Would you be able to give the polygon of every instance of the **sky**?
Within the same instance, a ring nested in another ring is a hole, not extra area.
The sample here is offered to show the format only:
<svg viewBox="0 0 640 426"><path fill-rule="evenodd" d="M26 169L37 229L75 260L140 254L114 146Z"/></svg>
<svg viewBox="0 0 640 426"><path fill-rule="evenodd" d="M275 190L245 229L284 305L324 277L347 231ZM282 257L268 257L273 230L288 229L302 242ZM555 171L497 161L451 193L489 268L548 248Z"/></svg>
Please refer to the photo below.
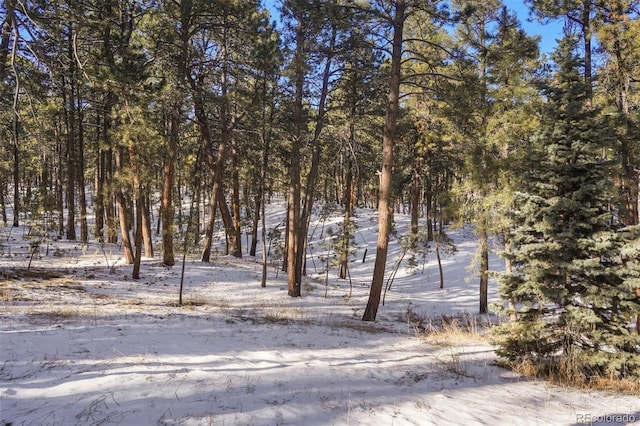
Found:
<svg viewBox="0 0 640 426"><path fill-rule="evenodd" d="M555 40L561 38L563 29L562 22L558 21L542 24L534 19L529 19L529 11L528 7L523 0L503 0L507 8L516 12L521 23L526 32L531 35L538 35L541 37L540 44L540 51L543 53L550 53L555 49L557 42ZM270 10L273 17L276 21L280 18L277 10L280 0L264 0L265 7Z"/></svg>

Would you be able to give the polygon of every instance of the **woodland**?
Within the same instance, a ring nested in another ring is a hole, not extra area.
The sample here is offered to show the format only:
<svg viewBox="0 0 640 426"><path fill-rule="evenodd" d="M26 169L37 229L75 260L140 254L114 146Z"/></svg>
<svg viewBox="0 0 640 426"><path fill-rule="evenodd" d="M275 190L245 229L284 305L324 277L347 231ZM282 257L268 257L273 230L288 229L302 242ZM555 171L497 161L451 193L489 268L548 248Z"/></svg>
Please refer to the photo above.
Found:
<svg viewBox="0 0 640 426"><path fill-rule="evenodd" d="M212 262L214 240L223 239L226 254L237 258L262 252L262 286L270 262L278 262L288 279L287 295L301 297L311 214L324 206L339 206L344 217L336 244L340 278L348 278L355 232L352 217L357 206L378 209L378 234L368 302L361 320L375 322L386 276L389 238L394 234L394 214L410 214L410 231L402 238L409 251L434 246L438 256L449 248L448 227L470 226L477 242L475 261L480 315L488 312L490 238L499 240L507 268L499 277L504 313L513 320L499 327L499 354L513 362L532 360L547 372L555 369L560 358L573 360L583 375L638 379L640 373L640 232L639 223L640 137L640 2L633 0L527 0L532 20L563 22L565 34L552 54L541 54L538 38L527 34L506 0L280 0L277 21L259 0L3 0L0 48L0 219L3 227L28 226L34 249L49 239L121 245L132 279L142 279L141 259L159 257L165 266L177 266L185 253L197 251L202 262ZM278 195L288 200L281 218L281 254L267 260L265 207Z"/></svg>

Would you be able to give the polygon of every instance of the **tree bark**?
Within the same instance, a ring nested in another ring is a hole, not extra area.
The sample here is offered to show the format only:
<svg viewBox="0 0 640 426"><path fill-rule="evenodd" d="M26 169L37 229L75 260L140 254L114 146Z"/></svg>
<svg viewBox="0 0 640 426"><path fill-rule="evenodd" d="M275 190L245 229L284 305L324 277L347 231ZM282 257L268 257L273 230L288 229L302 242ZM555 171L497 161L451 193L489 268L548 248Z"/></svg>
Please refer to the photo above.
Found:
<svg viewBox="0 0 640 426"><path fill-rule="evenodd" d="M231 247L231 254L237 258L242 258L242 237L241 220L240 197L240 187L239 178L240 168L236 142L235 138L231 138L231 145L232 167L232 203L233 221L231 231L234 235L233 240L234 244Z"/></svg>
<svg viewBox="0 0 640 426"><path fill-rule="evenodd" d="M9 48L15 18L14 14L15 6L15 0L5 0L6 13L0 30L1 31L0 42L0 81L4 81L6 76L7 62L11 48Z"/></svg>
<svg viewBox="0 0 640 426"><path fill-rule="evenodd" d="M383 147L382 170L380 176L379 200L378 204L379 224L378 236L376 248L376 257L369 298L362 320L367 321L375 321L382 291L388 251L389 236L392 213L391 197L394 160L393 152L399 108L401 73L401 66L403 42L403 31L405 20L406 4L404 0L398 0L395 4L395 11L393 21L393 42L391 64L390 92L387 105L383 136Z"/></svg>
<svg viewBox="0 0 640 426"><path fill-rule="evenodd" d="M19 116L14 111L14 117L12 129L13 137L13 184L14 188L13 225L15 227L19 226L19 215L21 210L20 199L20 163L19 140Z"/></svg>
<svg viewBox="0 0 640 426"><path fill-rule="evenodd" d="M76 212L75 199L76 177L77 170L76 149L76 109L75 105L76 93L76 75L75 66L76 62L73 53L73 29L69 27L67 52L69 64L68 74L68 94L63 88L63 100L65 104L66 128L66 159L67 165L66 188L66 201L67 213L66 236L68 240L76 240L75 219Z"/></svg>
<svg viewBox="0 0 640 426"><path fill-rule="evenodd" d="M149 191L147 187L143 187L140 183L140 189L141 193L140 197L141 205L141 219L142 241L145 257L149 258L153 258L154 254L153 247L152 228L151 213L149 197Z"/></svg>
<svg viewBox="0 0 640 426"><path fill-rule="evenodd" d="M163 264L170 266L175 265L175 260L173 242L173 216L174 212L172 200L174 175L175 171L175 159L177 155L177 149L179 137L180 115L180 108L178 103L171 104L169 138L169 150L165 159L163 167L163 183L161 207L162 211L162 218Z"/></svg>
<svg viewBox="0 0 640 426"><path fill-rule="evenodd" d="M414 250L417 250L418 240L418 230L419 232L418 222L420 210L420 175L421 169L419 160L417 158L414 162L414 166L411 190L411 245Z"/></svg>
<svg viewBox="0 0 640 426"><path fill-rule="evenodd" d="M479 236L479 241L480 273L479 310L479 314L486 314L488 311L488 291L489 269L489 257L488 236L485 224L483 224L482 229L478 230Z"/></svg>
<svg viewBox="0 0 640 426"><path fill-rule="evenodd" d="M302 129L303 125L302 121L303 99L306 61L304 49L305 39L305 23L302 16L298 16L296 30L296 50L294 60L295 90L293 110L293 130L290 156L289 173L290 182L289 187L287 239L286 244L286 256L288 280L288 295L292 297L299 297L301 293L301 263L302 253L299 253L299 247L304 246L298 241L301 225L301 178L300 157Z"/></svg>
<svg viewBox="0 0 640 426"><path fill-rule="evenodd" d="M125 262L128 264L133 264L135 259L132 248L127 219L129 212L128 212L121 184L117 184L114 192L119 215L119 221L122 239L122 245L125 257ZM124 148L118 144L116 158L116 167L118 170L122 170L124 159Z"/></svg>

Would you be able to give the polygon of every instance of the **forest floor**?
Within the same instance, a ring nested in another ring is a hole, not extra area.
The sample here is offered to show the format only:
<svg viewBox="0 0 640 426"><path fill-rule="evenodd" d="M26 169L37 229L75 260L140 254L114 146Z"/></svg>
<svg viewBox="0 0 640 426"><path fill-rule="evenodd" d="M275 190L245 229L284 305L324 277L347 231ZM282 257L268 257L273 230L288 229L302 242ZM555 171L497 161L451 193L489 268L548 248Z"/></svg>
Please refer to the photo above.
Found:
<svg viewBox="0 0 640 426"><path fill-rule="evenodd" d="M44 243L31 261L27 228L2 229L0 265L0 425L430 425L515 424L524 425L627 424L640 421L640 398L636 395L581 391L523 377L496 366L497 358L485 332L487 324L501 321L494 316L477 316L477 284L470 269L476 244L468 229L450 231L458 251L443 258L445 289L439 289L439 273L433 252L424 257L403 256L398 239L393 237L386 275L398 270L375 322L360 321L367 300L374 259L377 224L374 210L357 210L356 255L350 267L351 281L337 279L335 265L326 270L326 257L340 217L315 217L307 270L299 299L287 296L286 275L270 265L266 288L260 288L261 271L260 256L240 259L217 255L210 264L198 262L196 253L186 257L183 306L178 305L182 262L171 268L163 266L158 257L143 259L141 279L131 280L131 266L123 264L121 248L61 240ZM424 334L444 321L460 325L425 338ZM407 217L396 215L398 233L405 232ZM277 223L283 211L272 210L269 223ZM491 283L490 301L498 302L496 283ZM501 261L492 255L491 266L500 269Z"/></svg>

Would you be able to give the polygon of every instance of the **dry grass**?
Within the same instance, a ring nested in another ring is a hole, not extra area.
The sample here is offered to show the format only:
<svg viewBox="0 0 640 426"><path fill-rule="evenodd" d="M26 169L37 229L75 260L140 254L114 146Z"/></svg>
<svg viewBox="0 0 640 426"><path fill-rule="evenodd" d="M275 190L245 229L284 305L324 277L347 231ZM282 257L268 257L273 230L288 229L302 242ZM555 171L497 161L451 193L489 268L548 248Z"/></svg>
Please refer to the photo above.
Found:
<svg viewBox="0 0 640 426"><path fill-rule="evenodd" d="M26 317L28 322L41 324L44 323L52 324L57 323L75 320L80 316L80 311L76 308L68 306L58 306L46 308L46 307L42 310L34 311L26 313Z"/></svg>
<svg viewBox="0 0 640 426"><path fill-rule="evenodd" d="M57 278L61 278L65 275L65 271L59 271L41 268L29 268L31 269L22 268L20 269L6 269L1 272L1 278L7 280L23 280L27 279L34 280L52 280Z"/></svg>
<svg viewBox="0 0 640 426"><path fill-rule="evenodd" d="M475 342L479 343L483 342L487 342L487 332L493 324L487 319L472 314L464 313L434 317L420 316L408 308L405 319L410 330L418 337L427 343L443 346L450 346Z"/></svg>
<svg viewBox="0 0 640 426"><path fill-rule="evenodd" d="M622 379L614 377L607 377L594 375L588 376L575 358L569 356L565 356L557 359L553 364L547 363L536 363L532 360L528 359L517 362L499 361L496 365L510 370L522 376L544 380L559 386L566 388L572 388L586 390L594 390L640 396L640 381L635 381L628 379Z"/></svg>

